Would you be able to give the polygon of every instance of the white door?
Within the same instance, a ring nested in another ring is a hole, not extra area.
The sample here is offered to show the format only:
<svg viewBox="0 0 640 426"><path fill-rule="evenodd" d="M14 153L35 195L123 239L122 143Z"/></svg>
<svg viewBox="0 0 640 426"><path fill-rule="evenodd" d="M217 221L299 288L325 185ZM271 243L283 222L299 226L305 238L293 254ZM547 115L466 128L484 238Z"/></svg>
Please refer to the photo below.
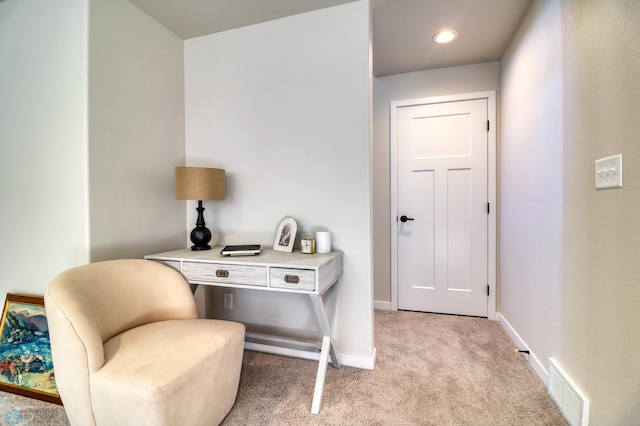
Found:
<svg viewBox="0 0 640 426"><path fill-rule="evenodd" d="M487 98L401 107L397 109L397 273L398 309L478 316L487 316L488 302L488 112Z"/></svg>

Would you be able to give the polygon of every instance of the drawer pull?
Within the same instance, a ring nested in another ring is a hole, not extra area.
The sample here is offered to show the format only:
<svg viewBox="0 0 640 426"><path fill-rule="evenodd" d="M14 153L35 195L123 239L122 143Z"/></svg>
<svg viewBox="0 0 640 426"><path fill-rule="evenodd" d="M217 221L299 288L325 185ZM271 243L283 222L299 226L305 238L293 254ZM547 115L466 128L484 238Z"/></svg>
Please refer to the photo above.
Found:
<svg viewBox="0 0 640 426"><path fill-rule="evenodd" d="M229 276L229 271L227 270L223 270L219 269L217 270L216 271L216 277L223 278L228 278Z"/></svg>
<svg viewBox="0 0 640 426"><path fill-rule="evenodd" d="M285 275L284 278L285 282L289 284L299 284L300 280L299 276L295 275Z"/></svg>

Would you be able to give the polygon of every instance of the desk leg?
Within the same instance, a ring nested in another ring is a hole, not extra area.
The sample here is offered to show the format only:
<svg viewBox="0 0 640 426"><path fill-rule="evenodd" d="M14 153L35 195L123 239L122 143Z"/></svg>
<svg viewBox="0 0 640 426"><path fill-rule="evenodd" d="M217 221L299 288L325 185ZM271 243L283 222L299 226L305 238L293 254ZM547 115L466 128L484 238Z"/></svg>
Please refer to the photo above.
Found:
<svg viewBox="0 0 640 426"><path fill-rule="evenodd" d="M335 316L335 313L337 301L337 291L338 283L336 283L326 292L327 296L326 310L327 314L328 328L328 334L323 334L330 336L332 340L330 348L331 361L334 368L340 368L341 364L337 352L333 343L332 329L333 325L333 320Z"/></svg>
<svg viewBox="0 0 640 426"><path fill-rule="evenodd" d="M332 341L332 330L331 330L336 304L336 290L337 284L334 284L327 292L329 316L321 295L310 295L311 299L320 327L323 336L320 356L311 410L311 414L319 414L321 406L326 376L326 371L330 354L332 365L336 368L340 368L341 364L339 358Z"/></svg>
<svg viewBox="0 0 640 426"><path fill-rule="evenodd" d="M321 406L326 376L327 367L328 363L329 347L331 344L331 339L327 336L323 336L321 354L318 367L316 381L312 403L311 414L319 414Z"/></svg>
<svg viewBox="0 0 640 426"><path fill-rule="evenodd" d="M337 291L337 284L333 285L327 292L329 313L325 308L321 295L310 295L311 299L322 334L325 337L332 339L332 323L335 312ZM329 350L333 367L340 369L341 365L338 354L332 341L330 343Z"/></svg>

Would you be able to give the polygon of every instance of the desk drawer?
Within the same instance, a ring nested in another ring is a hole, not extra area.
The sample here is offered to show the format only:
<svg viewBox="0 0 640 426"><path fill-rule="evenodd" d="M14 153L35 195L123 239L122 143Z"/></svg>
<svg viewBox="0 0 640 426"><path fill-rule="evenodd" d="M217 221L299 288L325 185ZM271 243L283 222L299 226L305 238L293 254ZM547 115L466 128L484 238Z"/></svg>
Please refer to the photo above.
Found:
<svg viewBox="0 0 640 426"><path fill-rule="evenodd" d="M313 270L278 268L270 268L270 287L283 288L311 291L315 290L315 271Z"/></svg>
<svg viewBox="0 0 640 426"><path fill-rule="evenodd" d="M260 266L237 265L231 264L214 264L198 262L182 262L182 272L186 279L190 281L236 284L256 286L267 286L267 268Z"/></svg>
<svg viewBox="0 0 640 426"><path fill-rule="evenodd" d="M180 263L179 261L161 260L157 260L156 262L163 264L172 268L180 272Z"/></svg>

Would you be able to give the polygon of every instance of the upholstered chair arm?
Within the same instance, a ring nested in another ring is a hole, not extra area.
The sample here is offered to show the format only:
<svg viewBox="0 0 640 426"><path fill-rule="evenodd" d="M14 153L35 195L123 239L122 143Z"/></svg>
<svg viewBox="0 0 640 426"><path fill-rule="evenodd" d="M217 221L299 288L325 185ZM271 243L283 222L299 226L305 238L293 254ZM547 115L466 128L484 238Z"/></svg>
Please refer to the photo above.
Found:
<svg viewBox="0 0 640 426"><path fill-rule="evenodd" d="M65 312L56 304L57 296L55 290L48 288L45 294L45 301L54 369L54 373L59 372L56 376L56 384L59 390L64 388L67 393L74 395L73 401L64 404L69 417L80 420L80 424L90 426L95 424L91 405L89 372L97 370L104 362L103 345L95 324L91 333L92 324L86 321L83 328L74 328ZM73 374L61 374L67 372L73 372Z"/></svg>

